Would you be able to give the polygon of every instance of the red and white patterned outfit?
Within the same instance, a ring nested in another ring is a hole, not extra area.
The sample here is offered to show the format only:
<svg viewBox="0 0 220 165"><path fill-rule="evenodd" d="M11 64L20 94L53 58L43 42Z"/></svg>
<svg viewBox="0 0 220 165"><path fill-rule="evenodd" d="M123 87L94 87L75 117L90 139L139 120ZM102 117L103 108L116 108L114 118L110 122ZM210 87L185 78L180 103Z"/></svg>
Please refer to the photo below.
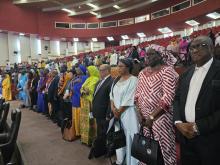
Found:
<svg viewBox="0 0 220 165"><path fill-rule="evenodd" d="M148 67L141 71L138 77L138 82L135 95L135 100L139 109L144 117L146 118L154 111L156 107L160 106L166 111L163 115L154 122L152 127L155 140L158 140L160 145L165 165L177 165L176 157L175 136L174 129L172 121L173 117L173 110L171 105L173 100L178 79L178 75L172 67L167 66L163 66L158 72L154 72ZM144 132L145 136L149 135L149 130L145 127Z"/></svg>

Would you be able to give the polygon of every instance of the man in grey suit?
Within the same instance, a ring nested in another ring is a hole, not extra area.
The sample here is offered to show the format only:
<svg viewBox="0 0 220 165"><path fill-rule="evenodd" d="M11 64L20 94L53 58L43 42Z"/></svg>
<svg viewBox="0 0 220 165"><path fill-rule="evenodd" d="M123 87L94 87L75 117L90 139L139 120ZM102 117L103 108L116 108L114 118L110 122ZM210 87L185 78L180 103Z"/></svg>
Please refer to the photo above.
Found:
<svg viewBox="0 0 220 165"><path fill-rule="evenodd" d="M189 48L190 53L193 61L195 65L188 69L185 73L180 76L179 84L174 101L174 117L175 125L178 131L180 140L181 154L181 165L212 165L220 163L220 158L219 154L220 150L220 100L219 102L220 94L220 61L213 58L213 54L214 48L212 41L209 37L203 36L199 36L193 40Z"/></svg>

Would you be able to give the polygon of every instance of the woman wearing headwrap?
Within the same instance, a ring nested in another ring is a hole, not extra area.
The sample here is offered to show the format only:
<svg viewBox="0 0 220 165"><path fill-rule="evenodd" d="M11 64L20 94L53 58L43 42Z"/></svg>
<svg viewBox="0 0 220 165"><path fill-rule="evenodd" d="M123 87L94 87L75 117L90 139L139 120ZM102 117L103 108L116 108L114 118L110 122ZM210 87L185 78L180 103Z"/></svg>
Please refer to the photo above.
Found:
<svg viewBox="0 0 220 165"><path fill-rule="evenodd" d="M149 67L147 67L141 71L138 77L138 81L136 90L135 95L136 106L138 107L140 116L142 117L142 126L144 126L144 135L150 137L150 128L153 133L154 139L158 141L161 149L164 165L177 165L176 159L175 136L173 121L173 114L172 103L175 93L175 91L178 79L178 75L175 71L173 67L165 65L162 58L161 54L153 49L150 49L147 51L149 60Z"/></svg>
<svg viewBox="0 0 220 165"><path fill-rule="evenodd" d="M45 84L45 81L46 77L45 77L43 69L41 69L40 72L40 80L38 82L37 90L38 94L37 103L38 112L45 112L44 103L44 95L43 88Z"/></svg>
<svg viewBox="0 0 220 165"><path fill-rule="evenodd" d="M11 82L10 78L8 74L6 74L3 76L2 87L2 95L5 100L5 101L9 101L12 100L11 86Z"/></svg>
<svg viewBox="0 0 220 165"><path fill-rule="evenodd" d="M91 114L91 104L93 99L93 95L95 88L96 83L99 81L99 73L98 69L94 66L90 66L87 68L89 77L87 79L82 86L81 91L81 105L80 122L80 126L81 142L87 144L87 145L91 145L93 141L96 136L96 128L95 120Z"/></svg>
<svg viewBox="0 0 220 165"><path fill-rule="evenodd" d="M72 86L71 84L72 90L71 89L72 97L72 111L74 118L74 124L75 128L76 136L80 136L80 104L80 99L81 95L80 90L83 84L86 80L89 77L86 74L86 67L82 65L78 65L80 66L76 68L76 72L77 74L76 78L72 80Z"/></svg>

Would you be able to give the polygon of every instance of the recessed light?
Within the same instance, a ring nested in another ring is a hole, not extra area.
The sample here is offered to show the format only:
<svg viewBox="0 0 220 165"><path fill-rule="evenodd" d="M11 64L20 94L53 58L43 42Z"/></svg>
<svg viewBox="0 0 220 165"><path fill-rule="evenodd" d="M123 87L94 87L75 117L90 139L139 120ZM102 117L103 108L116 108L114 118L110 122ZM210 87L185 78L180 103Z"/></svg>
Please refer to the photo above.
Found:
<svg viewBox="0 0 220 165"><path fill-rule="evenodd" d="M160 28L157 30L164 34L167 33L171 33L173 31L167 27L163 27L165 28Z"/></svg>
<svg viewBox="0 0 220 165"><path fill-rule="evenodd" d="M24 36L26 34L22 33L19 33L20 36Z"/></svg>
<svg viewBox="0 0 220 165"><path fill-rule="evenodd" d="M79 38L73 38L74 41L77 42L79 41Z"/></svg>
<svg viewBox="0 0 220 165"><path fill-rule="evenodd" d="M142 31L141 33L137 33L137 35L141 38L146 37L146 36Z"/></svg>
<svg viewBox="0 0 220 165"><path fill-rule="evenodd" d="M93 43L94 42L97 42L98 41L97 38L92 38Z"/></svg>
<svg viewBox="0 0 220 165"><path fill-rule="evenodd" d="M114 38L112 37L108 37L106 38L110 41L114 41Z"/></svg>
<svg viewBox="0 0 220 165"><path fill-rule="evenodd" d="M126 35L122 35L122 37L121 35L122 39L127 40L125 39L129 39L130 38Z"/></svg>
<svg viewBox="0 0 220 165"><path fill-rule="evenodd" d="M191 26L196 26L200 24L200 23L194 20L189 20L185 22L187 24Z"/></svg>
<svg viewBox="0 0 220 165"><path fill-rule="evenodd" d="M214 13L210 13L205 16L209 17L213 19L219 19L220 18L220 14L217 12L212 12Z"/></svg>

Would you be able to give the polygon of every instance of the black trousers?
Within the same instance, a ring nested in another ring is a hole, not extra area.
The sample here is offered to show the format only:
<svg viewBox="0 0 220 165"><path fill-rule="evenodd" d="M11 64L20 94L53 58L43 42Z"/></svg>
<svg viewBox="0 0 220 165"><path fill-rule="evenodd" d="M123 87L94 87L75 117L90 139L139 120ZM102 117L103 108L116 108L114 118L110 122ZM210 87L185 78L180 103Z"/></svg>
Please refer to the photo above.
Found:
<svg viewBox="0 0 220 165"><path fill-rule="evenodd" d="M37 105L37 97L38 93L36 91L32 91L30 92L31 102L31 107L34 107L32 106Z"/></svg>
<svg viewBox="0 0 220 165"><path fill-rule="evenodd" d="M180 148L181 150L181 165L215 165L220 164L220 146L218 141L211 141L195 138L191 140L186 140L183 145L182 143Z"/></svg>
<svg viewBox="0 0 220 165"><path fill-rule="evenodd" d="M104 118L96 118L97 128L97 136L101 137L105 136L108 128L109 122L110 121L108 121Z"/></svg>

